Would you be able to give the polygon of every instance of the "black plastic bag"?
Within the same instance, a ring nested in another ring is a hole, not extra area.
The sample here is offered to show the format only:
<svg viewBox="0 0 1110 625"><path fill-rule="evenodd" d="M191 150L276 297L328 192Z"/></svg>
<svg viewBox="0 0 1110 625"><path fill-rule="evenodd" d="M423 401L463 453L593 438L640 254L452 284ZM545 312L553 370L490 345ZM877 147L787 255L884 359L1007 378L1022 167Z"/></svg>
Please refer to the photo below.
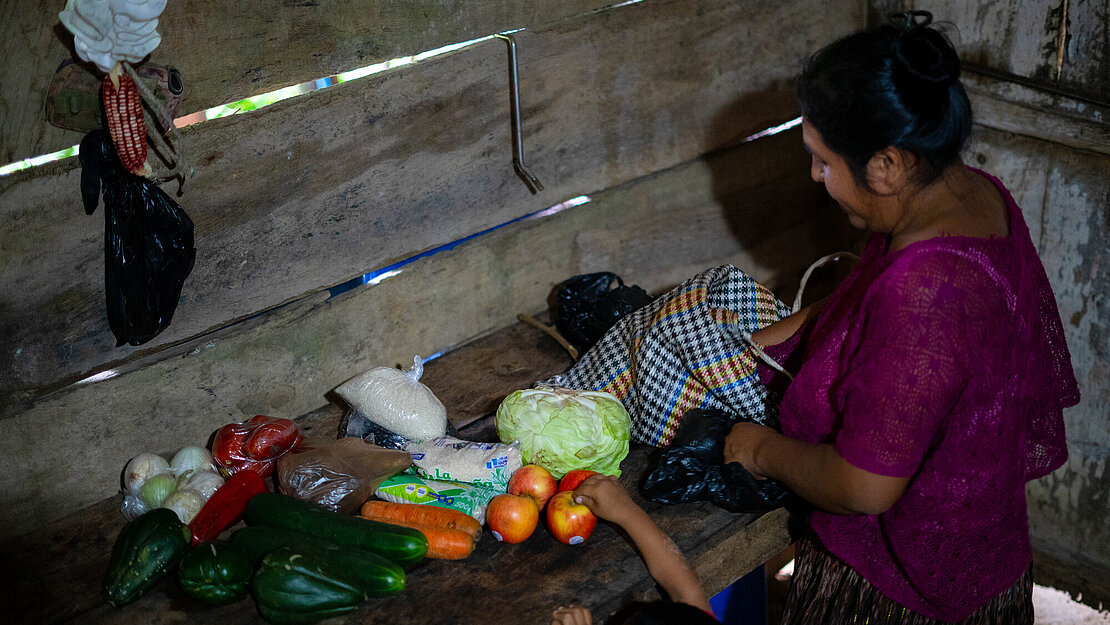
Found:
<svg viewBox="0 0 1110 625"><path fill-rule="evenodd" d="M661 451L657 468L649 473L642 487L647 498L656 502L668 504L709 501L731 512L765 512L781 506L791 493L778 481L757 479L737 462L723 464L724 440L733 424L741 419L720 410L694 409L685 413L678 431L670 445Z"/></svg>
<svg viewBox="0 0 1110 625"><path fill-rule="evenodd" d="M339 438L352 437L360 438L371 444L388 449L403 450L408 443L409 439L373 421L361 412L352 407L348 409L339 425ZM448 420L445 435L456 438L460 438L458 431L452 423Z"/></svg>
<svg viewBox="0 0 1110 625"><path fill-rule="evenodd" d="M94 129L81 140L79 156L82 166L81 190L86 215L94 213L103 192L105 223L105 278L107 313L110 327L117 340L116 346L143 344L168 327L177 306L183 284L193 267L196 255L192 221L180 207L152 181L126 171L118 160L107 131Z"/></svg>
<svg viewBox="0 0 1110 625"><path fill-rule="evenodd" d="M599 272L575 276L564 281L557 286L555 292L554 322L557 330L568 341L582 351L588 350L621 318L651 302L654 298L639 286L625 286L620 277L610 272Z"/></svg>

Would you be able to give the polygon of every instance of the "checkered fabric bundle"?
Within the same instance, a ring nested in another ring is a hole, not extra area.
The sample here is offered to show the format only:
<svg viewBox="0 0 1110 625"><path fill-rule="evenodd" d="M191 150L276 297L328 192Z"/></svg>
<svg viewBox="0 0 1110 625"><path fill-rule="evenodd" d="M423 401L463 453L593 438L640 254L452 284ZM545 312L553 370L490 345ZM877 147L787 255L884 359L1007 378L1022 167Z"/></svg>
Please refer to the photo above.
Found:
<svg viewBox="0 0 1110 625"><path fill-rule="evenodd" d="M756 373L756 355L743 336L788 315L791 311L766 288L732 265L722 265L702 272L638 310L622 318L568 372L547 380L545 384L570 388L607 391L622 400L632 419L632 441L663 448L671 442L686 411L696 408L715 408L762 424L774 418L774 407L765 405L767 394Z"/></svg>

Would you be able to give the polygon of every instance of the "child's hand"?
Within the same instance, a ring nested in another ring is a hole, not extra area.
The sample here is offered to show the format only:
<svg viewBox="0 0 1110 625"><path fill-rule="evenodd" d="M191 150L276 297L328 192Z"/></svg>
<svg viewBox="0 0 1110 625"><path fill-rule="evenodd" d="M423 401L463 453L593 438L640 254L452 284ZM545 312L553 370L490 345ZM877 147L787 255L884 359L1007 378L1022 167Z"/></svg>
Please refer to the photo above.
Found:
<svg viewBox="0 0 1110 625"><path fill-rule="evenodd" d="M567 607L559 606L552 613L553 618L552 625L592 625L592 615L588 609L578 606L573 606Z"/></svg>
<svg viewBox="0 0 1110 625"><path fill-rule="evenodd" d="M616 478L599 474L591 476L581 483L575 491L574 498L575 502L585 505L598 517L620 524L625 519L635 512L639 511L639 507L635 504Z"/></svg>

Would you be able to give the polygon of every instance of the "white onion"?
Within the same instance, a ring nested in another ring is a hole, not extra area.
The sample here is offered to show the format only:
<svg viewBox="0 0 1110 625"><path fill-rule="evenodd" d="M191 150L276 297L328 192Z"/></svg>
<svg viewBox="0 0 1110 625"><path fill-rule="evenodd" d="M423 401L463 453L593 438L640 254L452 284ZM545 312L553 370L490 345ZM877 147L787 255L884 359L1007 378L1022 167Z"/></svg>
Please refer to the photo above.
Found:
<svg viewBox="0 0 1110 625"><path fill-rule="evenodd" d="M205 471L192 474L182 488L195 490L200 493L205 500L209 499L212 495L225 481L223 477L216 473L211 471Z"/></svg>
<svg viewBox="0 0 1110 625"><path fill-rule="evenodd" d="M215 468L211 454L206 448L198 446L189 446L181 448L169 463L169 467L174 476L179 477L190 471L197 472L213 471Z"/></svg>
<svg viewBox="0 0 1110 625"><path fill-rule="evenodd" d="M123 478L123 484L127 494L139 495L142 487L149 478L159 474L170 472L169 463L161 456L151 453L142 453L131 459L126 467Z"/></svg>
<svg viewBox="0 0 1110 625"><path fill-rule="evenodd" d="M170 473L162 473L150 477L143 485L139 494L139 497L143 504L149 509L160 507L167 498L177 490L177 481Z"/></svg>
<svg viewBox="0 0 1110 625"><path fill-rule="evenodd" d="M182 523L190 523L205 503L204 497L198 492L192 489L186 488L177 491L168 496L162 503L161 507L170 509L175 512Z"/></svg>

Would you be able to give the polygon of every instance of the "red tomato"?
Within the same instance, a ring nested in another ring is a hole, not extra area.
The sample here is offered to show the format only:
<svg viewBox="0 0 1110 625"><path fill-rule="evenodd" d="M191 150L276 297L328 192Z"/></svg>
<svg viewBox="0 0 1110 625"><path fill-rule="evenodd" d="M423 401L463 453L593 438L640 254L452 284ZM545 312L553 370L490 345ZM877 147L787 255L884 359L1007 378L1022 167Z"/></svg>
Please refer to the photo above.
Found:
<svg viewBox="0 0 1110 625"><path fill-rule="evenodd" d="M299 430L294 422L288 419L274 419L257 425L245 441L244 450L246 457L256 460L266 460L274 458L293 448L302 438Z"/></svg>
<svg viewBox="0 0 1110 625"><path fill-rule="evenodd" d="M237 462L243 460L243 446L251 430L246 424L233 423L222 426L216 433L212 445L213 458L222 466L230 468L236 466Z"/></svg>

